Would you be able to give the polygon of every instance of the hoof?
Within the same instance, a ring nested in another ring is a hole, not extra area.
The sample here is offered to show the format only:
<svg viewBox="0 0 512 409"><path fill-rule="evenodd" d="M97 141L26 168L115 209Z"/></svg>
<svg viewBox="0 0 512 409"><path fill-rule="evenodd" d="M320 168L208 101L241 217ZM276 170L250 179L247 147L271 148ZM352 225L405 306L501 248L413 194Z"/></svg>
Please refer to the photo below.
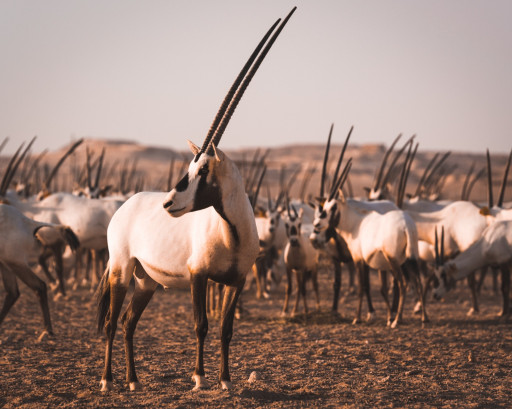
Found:
<svg viewBox="0 0 512 409"><path fill-rule="evenodd" d="M204 376L197 375L193 375L193 379L196 383L195 388L194 386L193 390L204 390L209 388L209 386Z"/></svg>
<svg viewBox="0 0 512 409"><path fill-rule="evenodd" d="M101 387L100 391L103 392L107 392L112 390L113 386L113 385L112 381L102 380L101 379L101 384L100 382Z"/></svg>
<svg viewBox="0 0 512 409"><path fill-rule="evenodd" d="M224 390L229 390L233 389L233 386L231 382L229 381L223 381L225 380L221 381L221 389Z"/></svg>
<svg viewBox="0 0 512 409"><path fill-rule="evenodd" d="M130 382L129 385L130 391L135 391L142 390L142 384L141 386L140 382Z"/></svg>
<svg viewBox="0 0 512 409"><path fill-rule="evenodd" d="M359 319L358 318L354 318L354 320L352 322L353 325L359 324Z"/></svg>
<svg viewBox="0 0 512 409"><path fill-rule="evenodd" d="M46 340L47 340L50 335L53 335L53 333L52 331L44 330L39 336L37 340L37 343L40 343Z"/></svg>
<svg viewBox="0 0 512 409"><path fill-rule="evenodd" d="M398 321L394 320L396 321L393 321L390 327L393 329L397 328L398 324Z"/></svg>
<svg viewBox="0 0 512 409"><path fill-rule="evenodd" d="M57 291L59 286L57 282L50 282L48 286L49 286L49 289L53 292Z"/></svg>
<svg viewBox="0 0 512 409"><path fill-rule="evenodd" d="M413 311L414 314L418 314L421 313L422 308L421 307L421 302L418 301L415 305Z"/></svg>
<svg viewBox="0 0 512 409"><path fill-rule="evenodd" d="M475 309L472 307L467 313L466 315L469 317L469 316L473 316L479 314L479 311Z"/></svg>
<svg viewBox="0 0 512 409"><path fill-rule="evenodd" d="M53 298L54 302L56 302L60 300L63 296L61 292L58 292L58 294L57 292Z"/></svg>
<svg viewBox="0 0 512 409"><path fill-rule="evenodd" d="M373 312L368 312L366 321L368 322L372 322L375 315Z"/></svg>
<svg viewBox="0 0 512 409"><path fill-rule="evenodd" d="M262 295L263 295L263 298L268 299L270 298L270 294L269 293L265 291Z"/></svg>

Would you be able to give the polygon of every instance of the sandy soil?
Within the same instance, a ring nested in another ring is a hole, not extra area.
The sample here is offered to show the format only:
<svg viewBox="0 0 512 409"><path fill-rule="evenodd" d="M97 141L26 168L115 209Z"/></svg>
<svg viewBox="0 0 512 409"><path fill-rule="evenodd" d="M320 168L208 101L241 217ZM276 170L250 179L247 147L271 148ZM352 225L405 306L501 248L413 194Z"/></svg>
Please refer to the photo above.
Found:
<svg viewBox="0 0 512 409"><path fill-rule="evenodd" d="M244 304L248 312L241 320L236 321L231 353L231 368L234 391L221 391L216 384L219 361L219 323L212 319L205 349L207 377L211 384L210 391L193 392L192 376L195 342L189 291L158 291L144 313L135 336L136 364L144 391L130 392L124 382L125 369L122 336L117 333L114 354L114 391L101 394L99 387L103 363L104 339L95 333L95 304L91 293L85 288L72 292L68 299L51 303L55 335L38 342L43 320L33 293L21 285L22 295L0 330L0 407L10 408L155 407L419 407L510 407L512 400L512 324L497 320L501 300L488 287L482 294L480 315L468 318L469 298L466 285L461 285L442 302L429 304L431 323L422 328L419 317L412 315L412 296L408 301L403 325L394 331L386 327L384 306L375 284L373 290L377 317L370 323L351 325L357 297L350 295L340 307L341 317L330 314L332 277L325 273L321 277L322 300L320 312L285 319L280 317L284 288L278 289L270 300L256 300L252 292L244 294ZM254 370L261 378L249 384L248 379Z"/></svg>

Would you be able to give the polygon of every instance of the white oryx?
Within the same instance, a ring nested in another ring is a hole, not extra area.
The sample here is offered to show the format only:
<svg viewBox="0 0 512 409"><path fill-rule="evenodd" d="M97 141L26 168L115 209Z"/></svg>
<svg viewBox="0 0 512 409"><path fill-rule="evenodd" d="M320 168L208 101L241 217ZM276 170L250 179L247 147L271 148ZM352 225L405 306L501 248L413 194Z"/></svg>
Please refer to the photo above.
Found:
<svg viewBox="0 0 512 409"><path fill-rule="evenodd" d="M80 244L71 229L66 226L37 222L25 216L13 206L5 204L0 204L0 223L2 227L2 233L0 237L0 268L6 293L0 316L0 325L20 295L16 278L18 278L37 294L42 310L45 329L51 334L52 328L48 304L46 284L32 270L29 264L38 260L44 248L68 243L74 250Z"/></svg>
<svg viewBox="0 0 512 409"><path fill-rule="evenodd" d="M259 247L253 209L247 196L242 178L235 164L217 146L227 124L245 90L265 56L296 8L293 8L276 30L279 21L272 26L250 57L230 89L201 148L189 143L194 156L187 173L170 193L143 192L133 196L116 212L108 228L109 266L100 283L98 309L98 330L104 329L107 337L105 364L101 385L103 391L112 389L112 346L122 305L131 279L135 277L135 288L132 299L122 318L124 333L127 371L126 378L131 390L139 388L134 363L133 336L138 320L159 284L168 287L191 285L197 343L194 376L197 390L206 386L203 358L203 348L208 329L206 310L207 279L226 285L221 315L221 360L219 381L223 389L231 388L229 368L229 350L236 304L244 285L246 276L258 255Z"/></svg>
<svg viewBox="0 0 512 409"><path fill-rule="evenodd" d="M509 307L510 291L510 269L512 258L512 220L505 220L495 222L485 229L480 239L475 242L471 246L451 260L444 262L443 252L444 244L443 235L441 235L441 251L436 244L436 261L437 267L435 271L437 279L433 293L436 298L441 298L454 282L467 277L475 271L484 267L492 266L500 269L502 277L502 283L501 287L503 300L503 307L500 315L508 317L510 311Z"/></svg>
<svg viewBox="0 0 512 409"><path fill-rule="evenodd" d="M310 231L302 231L302 223L303 209L296 210L294 206L289 204L287 200L287 216L284 221L288 240L284 250L284 260L286 268L287 282L284 305L282 311L283 315L287 313L290 296L292 292L292 283L293 279L292 275L295 274L297 285L296 299L292 314L296 315L300 298L303 300L304 310L307 315L308 311L306 293L306 285L307 281L311 280L316 297L316 308L319 309L320 302L318 284L318 254L309 239ZM291 206L293 212L289 211Z"/></svg>
<svg viewBox="0 0 512 409"><path fill-rule="evenodd" d="M314 221L315 235L325 234L333 220L337 220L336 229L345 241L355 263L362 263L371 268L382 271L391 271L398 284L400 294L397 315L391 324L391 307L386 296L385 300L388 308L388 324L394 329L401 321L405 299L406 287L405 277L402 272L402 268L406 268L417 290L419 299L422 304L422 322L427 322L427 318L417 266L418 252L418 244L417 233L413 223L399 210L394 210L381 214L374 210L367 210L356 202L347 200L340 190L339 198L331 197L323 206L323 210Z"/></svg>

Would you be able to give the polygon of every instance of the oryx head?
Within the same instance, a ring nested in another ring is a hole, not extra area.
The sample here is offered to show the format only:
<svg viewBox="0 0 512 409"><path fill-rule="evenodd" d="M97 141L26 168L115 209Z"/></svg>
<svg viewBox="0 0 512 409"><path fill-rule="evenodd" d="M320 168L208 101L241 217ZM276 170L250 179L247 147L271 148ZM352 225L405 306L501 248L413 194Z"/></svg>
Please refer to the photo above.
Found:
<svg viewBox="0 0 512 409"><path fill-rule="evenodd" d="M313 246L318 249L322 248L333 238L336 233L336 228L339 222L340 215L338 202L334 199L330 199L322 204L318 204L315 210L315 214L313 224L314 229L309 238Z"/></svg>
<svg viewBox="0 0 512 409"><path fill-rule="evenodd" d="M289 204L287 199L287 216L285 219L285 225L287 236L292 247L293 246L299 246L300 241L303 210L301 207L297 213L295 206Z"/></svg>
<svg viewBox="0 0 512 409"><path fill-rule="evenodd" d="M189 143L191 149L194 154L194 158L190 164L187 173L165 198L163 205L166 211L174 217L178 217L188 212L203 209L213 205L217 211L222 211L222 201L218 202L222 196L221 188L222 180L220 174L216 170L224 162L225 156L217 147L226 127L242 96L261 63L296 8L292 10L279 26L280 19L275 22L257 46L244 66L228 92L213 122L201 148Z"/></svg>
<svg viewBox="0 0 512 409"><path fill-rule="evenodd" d="M187 172L167 196L164 203L164 207L170 215L178 217L188 212L199 210L212 206L219 210L221 205L221 196L220 181L222 174L221 168L226 157L222 151L211 144L211 149L203 150L188 140L190 149L194 155L194 160L191 161Z"/></svg>

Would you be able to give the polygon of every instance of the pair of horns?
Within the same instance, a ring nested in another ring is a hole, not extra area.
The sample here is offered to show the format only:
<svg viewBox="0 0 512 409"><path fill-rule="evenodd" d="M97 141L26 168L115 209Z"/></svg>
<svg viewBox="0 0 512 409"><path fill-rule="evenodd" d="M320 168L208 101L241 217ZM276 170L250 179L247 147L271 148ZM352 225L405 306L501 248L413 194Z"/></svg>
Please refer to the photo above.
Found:
<svg viewBox="0 0 512 409"><path fill-rule="evenodd" d="M416 154L418 149L419 143L416 144L413 150L412 147L412 138L408 142L409 146L408 150L402 169L399 182L397 196L397 201L396 203L400 210L403 206L403 204L407 182L410 172L411 166Z"/></svg>
<svg viewBox="0 0 512 409"><path fill-rule="evenodd" d="M279 19L275 22L265 35L251 55L232 85L227 94L213 122L201 148L195 158L196 162L202 153L207 152L211 154L213 150L212 146L217 146L242 96L259 67L268 52L297 7L294 7L279 26L274 33L274 30L281 20ZM273 31L274 35L269 39Z"/></svg>
<svg viewBox="0 0 512 409"><path fill-rule="evenodd" d="M34 142L36 138L35 136L23 151L24 143L21 144L15 153L11 158L9 162L6 170L0 184L0 196L5 196L8 188L19 166L27 154ZM2 147L4 146L8 139L6 138Z"/></svg>
<svg viewBox="0 0 512 409"><path fill-rule="evenodd" d="M441 233L440 244L438 238L437 225L435 228L435 259L436 267L441 267L444 263L444 226L441 227Z"/></svg>
<svg viewBox="0 0 512 409"><path fill-rule="evenodd" d="M497 207L501 208L503 204L505 191L508 177L509 170L512 159L512 149L508 158L508 159L503 178L497 205ZM494 205L493 199L492 180L491 162L489 150L487 149L486 153L487 157L487 164L488 186L488 205L491 209Z"/></svg>
<svg viewBox="0 0 512 409"><path fill-rule="evenodd" d="M440 160L436 163L438 156L439 158L439 153L436 153L429 163L425 169L423 174L418 183L414 196L418 198L424 189L428 187L437 171L439 170L441 166L446 160L451 153L452 152L448 151L442 156Z"/></svg>
<svg viewBox="0 0 512 409"><path fill-rule="evenodd" d="M286 204L287 212L289 219L293 221L299 218L299 215L294 205L292 204L290 204L288 195L286 195ZM290 209L292 210L294 214L292 216Z"/></svg>
<svg viewBox="0 0 512 409"><path fill-rule="evenodd" d="M352 126L349 131L346 138L337 163L329 194L329 201L333 198L338 190L338 188L342 186L342 184L348 175L348 172L350 168L351 158L347 163L344 168L341 175L338 177L339 172L348 143L354 127ZM323 162L322 169L320 192L320 198L324 198L324 192L326 175L326 171L329 155L330 146L334 124L332 124L330 129Z"/></svg>

